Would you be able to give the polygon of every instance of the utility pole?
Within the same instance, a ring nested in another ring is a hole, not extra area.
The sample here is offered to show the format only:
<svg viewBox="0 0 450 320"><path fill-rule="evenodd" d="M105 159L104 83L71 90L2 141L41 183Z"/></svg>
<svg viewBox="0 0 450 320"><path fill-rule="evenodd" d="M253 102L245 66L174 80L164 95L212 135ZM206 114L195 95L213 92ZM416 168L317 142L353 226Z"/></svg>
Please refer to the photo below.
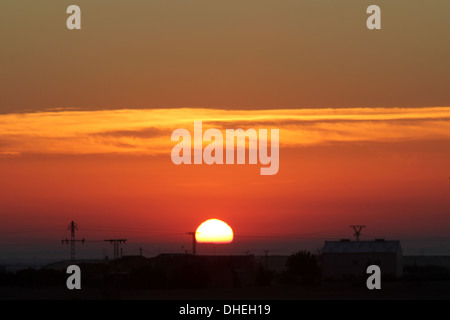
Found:
<svg viewBox="0 0 450 320"><path fill-rule="evenodd" d="M71 232L71 238L70 240L68 239L67 238L62 240L62 244L67 243L68 245L70 241L71 247L71 262L74 263L75 261L75 242L82 242L80 243L84 244L85 240L84 238L80 240L76 240L75 237L75 230L78 230L78 226L74 221L70 221L72 222L68 225L68 230L72 231Z"/></svg>
<svg viewBox="0 0 450 320"><path fill-rule="evenodd" d="M356 239L356 241L359 241L359 237L362 229L366 227L365 225L350 225L351 229L352 227L355 233L354 234L354 235Z"/></svg>
<svg viewBox="0 0 450 320"><path fill-rule="evenodd" d="M195 239L196 232L187 232L188 235L192 235L193 241L192 243L193 247L192 251L193 255L196 255L196 237Z"/></svg>
<svg viewBox="0 0 450 320"><path fill-rule="evenodd" d="M263 251L265 255L265 268L268 269L268 256L269 250L263 250Z"/></svg>
<svg viewBox="0 0 450 320"><path fill-rule="evenodd" d="M108 239L103 241L110 242L112 245L113 243L114 251L114 259L118 259L120 257L119 252L119 247L120 243L124 243L128 240L126 239Z"/></svg>

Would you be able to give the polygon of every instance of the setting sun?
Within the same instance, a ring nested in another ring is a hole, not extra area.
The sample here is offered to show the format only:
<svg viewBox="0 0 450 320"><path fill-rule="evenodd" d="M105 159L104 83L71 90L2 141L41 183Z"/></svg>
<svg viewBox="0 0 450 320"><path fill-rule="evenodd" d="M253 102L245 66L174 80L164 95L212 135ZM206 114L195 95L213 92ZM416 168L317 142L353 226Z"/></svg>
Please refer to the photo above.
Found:
<svg viewBox="0 0 450 320"><path fill-rule="evenodd" d="M200 243L229 243L233 241L233 231L229 225L222 221L217 219L209 219L201 224L196 231L196 241Z"/></svg>

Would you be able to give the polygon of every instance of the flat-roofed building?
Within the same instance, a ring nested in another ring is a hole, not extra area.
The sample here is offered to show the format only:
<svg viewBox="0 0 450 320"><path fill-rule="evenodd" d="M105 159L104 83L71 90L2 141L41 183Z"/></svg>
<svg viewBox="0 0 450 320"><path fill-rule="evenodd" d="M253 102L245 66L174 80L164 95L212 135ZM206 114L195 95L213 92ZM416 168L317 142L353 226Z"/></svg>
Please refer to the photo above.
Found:
<svg viewBox="0 0 450 320"><path fill-rule="evenodd" d="M387 241L383 239L377 239L374 241L351 241L347 239L343 239L340 241L326 241L324 246L322 260L322 272L325 279L329 278L340 279L348 277L367 277L366 269L370 265L377 265L380 267L382 276L401 277L403 269L402 262L402 251L400 241Z"/></svg>

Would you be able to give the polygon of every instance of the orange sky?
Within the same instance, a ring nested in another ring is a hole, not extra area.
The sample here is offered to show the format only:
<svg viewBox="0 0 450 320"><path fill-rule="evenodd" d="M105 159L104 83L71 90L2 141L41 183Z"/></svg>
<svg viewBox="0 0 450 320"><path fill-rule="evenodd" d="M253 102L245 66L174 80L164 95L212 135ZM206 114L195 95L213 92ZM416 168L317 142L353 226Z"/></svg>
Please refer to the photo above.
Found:
<svg viewBox="0 0 450 320"><path fill-rule="evenodd" d="M68 111L0 115L1 144L0 161L0 203L3 213L1 231L48 228L54 231L26 235L52 242L68 235L64 228L72 219L81 225L84 237L98 240L105 236L126 237L133 243L171 244L179 250L181 244L190 249L189 237L184 233L193 230L206 219L217 218L228 222L237 235L234 244L239 252L244 250L249 239L270 246L291 236L320 238L351 237L350 224L367 224L367 237L408 238L444 236L450 231L449 200L450 185L448 167L450 159L450 107L401 109L388 108L233 111L198 109L120 110L80 112ZM204 127L231 128L280 128L280 170L275 176L260 176L259 165L173 165L169 153L175 144L169 137L175 128L192 129L193 119L203 119ZM6 240L24 236L5 233ZM281 235L281 239L266 236ZM441 244L441 251L449 248ZM262 238L248 237L261 234Z"/></svg>

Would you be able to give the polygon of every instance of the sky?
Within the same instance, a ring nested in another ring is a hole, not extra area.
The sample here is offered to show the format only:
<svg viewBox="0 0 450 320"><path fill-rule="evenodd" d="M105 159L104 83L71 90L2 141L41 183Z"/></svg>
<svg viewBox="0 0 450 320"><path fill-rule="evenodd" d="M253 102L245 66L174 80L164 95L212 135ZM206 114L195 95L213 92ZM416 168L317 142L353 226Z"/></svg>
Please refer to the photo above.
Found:
<svg viewBox="0 0 450 320"><path fill-rule="evenodd" d="M363 0L322 1L302 0L232 0L224 1L192 0L188 1L140 0L120 1L116 0L76 1L82 11L81 30L70 31L66 27L66 9L73 1L48 0L32 1L0 1L0 37L2 41L0 56L2 75L0 79L0 112L21 112L28 110L56 108L98 109L199 107L229 109L264 109L334 107L409 107L446 106L449 100L450 32L448 25L449 2L439 0L422 1L416 0L376 1L382 12L382 30L368 30L366 26L366 8L376 2Z"/></svg>
<svg viewBox="0 0 450 320"><path fill-rule="evenodd" d="M325 240L352 238L351 224L366 224L362 239L370 240L374 238L405 239L407 251L416 253L431 246L431 253L446 253L449 249L448 233L450 229L449 202L450 183L448 171L450 156L450 107L431 108L301 109L267 110L169 109L36 112L0 115L2 152L0 156L2 224L1 230L5 243L28 243L30 239L52 243L62 251L59 241L70 235L64 228L72 219L80 225L80 235L94 242L113 237L129 239L131 248L133 243L159 245L161 249L179 252L182 245L190 250L190 240L186 233L193 231L206 219L216 218L226 221L237 234L233 246L221 246L225 252L261 251L268 246L275 253L283 254L302 247L302 240L315 240L315 247ZM170 158L171 150L177 142L171 141L171 132L182 127L193 133L193 122L197 119L203 119L203 130L212 127L221 130L239 128L278 128L280 132L279 172L271 176L260 176L261 164L225 165L187 164L175 165ZM206 246L203 253L212 253ZM417 241L408 247L408 241Z"/></svg>
<svg viewBox="0 0 450 320"><path fill-rule="evenodd" d="M450 3L443 1L376 1L382 11L382 30L369 31L366 27L368 1L202 1L76 1L82 12L82 29L69 31L66 27L68 1L0 1L0 241L1 259L24 257L68 257L69 249L60 242L70 235L65 227L73 220L80 225L76 235L89 241L78 249L81 256L100 257L113 251L106 238L128 238L124 251L135 255L142 246L146 255L191 250L189 233L208 218L224 219L235 231L234 243L214 247L203 244L198 253L257 253L288 254L305 248L316 251L325 241L353 237L350 224L365 224L361 239L400 239L406 254L450 254L450 89L450 29L447 22ZM193 121L203 121L204 129L280 129L279 170L275 176L260 176L260 165L174 165L171 160L171 132L182 127L193 132Z"/></svg>

